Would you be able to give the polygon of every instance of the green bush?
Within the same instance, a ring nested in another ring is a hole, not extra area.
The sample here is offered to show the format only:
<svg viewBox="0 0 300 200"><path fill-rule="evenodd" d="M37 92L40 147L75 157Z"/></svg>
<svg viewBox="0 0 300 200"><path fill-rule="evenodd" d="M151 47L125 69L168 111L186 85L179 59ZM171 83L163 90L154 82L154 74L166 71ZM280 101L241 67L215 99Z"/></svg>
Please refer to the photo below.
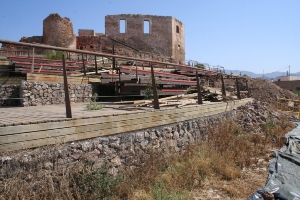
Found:
<svg viewBox="0 0 300 200"><path fill-rule="evenodd" d="M300 97L300 91L295 91L294 93Z"/></svg>
<svg viewBox="0 0 300 200"><path fill-rule="evenodd" d="M152 78L148 79L147 83L147 87L146 88L143 92L144 96L145 94L145 99L148 100L153 99L153 90L152 83L152 79L150 79ZM156 86L157 89L160 84L160 80L158 79L155 80ZM158 95L162 92L159 90L157 90L157 93Z"/></svg>
<svg viewBox="0 0 300 200"><path fill-rule="evenodd" d="M81 195L85 199L101 199L109 197L112 195L112 192L115 187L120 181L120 176L114 176L109 173L109 170L107 166L103 165L100 168L92 170L92 164L90 163L86 163L82 168L80 173L75 176L75 181Z"/></svg>
<svg viewBox="0 0 300 200"><path fill-rule="evenodd" d="M166 186L164 184L162 180L158 182L157 182L152 186L152 190L153 196L155 200L188 200L189 198L189 192L185 190L177 191L168 191Z"/></svg>
<svg viewBox="0 0 300 200"><path fill-rule="evenodd" d="M98 96L97 92L96 94L95 92L91 98L90 103L90 104L86 106L86 110L100 110L104 108L104 105L100 104L97 104L97 101L96 103Z"/></svg>
<svg viewBox="0 0 300 200"><path fill-rule="evenodd" d="M61 51L56 51L55 54L51 53L52 52L47 52L45 56L46 59L57 60L58 60L62 59L63 55L63 52Z"/></svg>

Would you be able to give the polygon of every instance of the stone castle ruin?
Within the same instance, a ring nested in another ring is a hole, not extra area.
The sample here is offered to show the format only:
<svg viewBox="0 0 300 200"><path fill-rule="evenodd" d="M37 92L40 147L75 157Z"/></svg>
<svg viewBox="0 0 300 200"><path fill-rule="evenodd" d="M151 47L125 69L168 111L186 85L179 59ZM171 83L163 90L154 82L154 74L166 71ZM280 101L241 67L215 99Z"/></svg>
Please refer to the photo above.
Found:
<svg viewBox="0 0 300 200"><path fill-rule="evenodd" d="M105 35L125 42L127 44L135 47L143 51L150 52L167 56L179 61L183 61L185 57L184 25L178 20L172 17L168 16L137 15L127 14L122 14L120 15L107 15L105 18ZM120 27L121 23L123 23L123 27Z"/></svg>
<svg viewBox="0 0 300 200"><path fill-rule="evenodd" d="M73 49L77 48L76 47L76 35L73 31L73 25L69 18L62 18L57 14L50 14L43 22L43 43L48 45L55 46L63 47Z"/></svg>
<svg viewBox="0 0 300 200"><path fill-rule="evenodd" d="M140 51L137 51L122 45L116 43L115 52L117 54L128 56L138 56L144 58L159 59L183 64L185 59L184 24L173 17L169 16L161 16L133 14L107 15L105 18L105 33L97 33L93 30L79 29L77 37L75 33L74 34L73 25L69 18L66 17L62 18L59 14L50 14L43 22L43 36L39 36L25 37L21 38L20 42L34 43L38 43L61 47L91 51L108 53L112 53L113 38ZM13 48L15 47L6 46L6 48ZM149 56L145 58L145 52ZM144 55L142 56L141 51Z"/></svg>

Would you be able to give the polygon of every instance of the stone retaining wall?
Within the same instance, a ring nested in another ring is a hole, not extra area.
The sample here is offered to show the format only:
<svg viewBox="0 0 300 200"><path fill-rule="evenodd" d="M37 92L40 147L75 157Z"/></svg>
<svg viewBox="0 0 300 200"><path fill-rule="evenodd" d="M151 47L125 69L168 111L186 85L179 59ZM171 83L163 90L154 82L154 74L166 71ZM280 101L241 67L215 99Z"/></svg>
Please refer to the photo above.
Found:
<svg viewBox="0 0 300 200"><path fill-rule="evenodd" d="M59 104L63 104L65 101L64 85L59 83L32 82L25 81L21 81L20 90L20 97L24 99L21 102L21 106L33 106L42 105ZM92 86L89 84L69 84L69 88L70 98L71 102L88 102L92 94Z"/></svg>
<svg viewBox="0 0 300 200"><path fill-rule="evenodd" d="M19 106L20 104L20 100L15 98L19 98L19 85L1 85L0 88L0 107L5 106Z"/></svg>
<svg viewBox="0 0 300 200"><path fill-rule="evenodd" d="M116 173L123 169L134 168L146 162L152 153L167 156L171 153L175 153L184 150L190 145L201 139L205 139L211 127L217 128L220 122L231 116L234 117L236 111L228 112L203 118L200 118L153 128L118 134L105 137L101 137L69 143L47 147L47 146L34 149L23 150L19 153L11 154L6 155L2 153L2 158L0 155L0 169L4 170L9 168L9 163L15 166L30 165L35 162L38 169L52 170L65 168L81 160L86 161L90 163L94 163L94 167L99 167L107 162L112 173ZM5 163L6 168L2 167Z"/></svg>

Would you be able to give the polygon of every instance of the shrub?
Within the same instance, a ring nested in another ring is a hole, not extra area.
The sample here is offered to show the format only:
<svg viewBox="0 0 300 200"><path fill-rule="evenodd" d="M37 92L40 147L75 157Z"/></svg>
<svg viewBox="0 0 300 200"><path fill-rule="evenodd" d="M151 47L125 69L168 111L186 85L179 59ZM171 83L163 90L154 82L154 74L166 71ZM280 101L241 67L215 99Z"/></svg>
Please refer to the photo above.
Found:
<svg viewBox="0 0 300 200"><path fill-rule="evenodd" d="M61 51L56 51L55 54L51 53L52 52L47 52L45 56L46 59L57 60L61 60L63 56L63 52Z"/></svg>
<svg viewBox="0 0 300 200"><path fill-rule="evenodd" d="M147 83L147 87L146 88L143 92L144 96L145 94L145 99L148 100L153 99L153 90L152 83L152 79L150 79L152 78L148 79ZM160 80L158 79L155 80L156 86L156 88L158 88L160 84ZM157 93L158 95L162 92L159 90L157 90Z"/></svg>
<svg viewBox="0 0 300 200"><path fill-rule="evenodd" d="M120 180L120 176L114 176L109 173L109 169L106 165L102 165L100 168L92 170L93 166L91 163L85 163L85 164L82 168L80 173L77 174L74 178L79 191L82 197L86 199L100 199L108 197L112 194L113 188L117 185Z"/></svg>
<svg viewBox="0 0 300 200"><path fill-rule="evenodd" d="M96 93L95 92L91 98L89 105L86 106L86 110L100 110L104 108L104 105L100 104L97 104L97 102L98 94Z"/></svg>

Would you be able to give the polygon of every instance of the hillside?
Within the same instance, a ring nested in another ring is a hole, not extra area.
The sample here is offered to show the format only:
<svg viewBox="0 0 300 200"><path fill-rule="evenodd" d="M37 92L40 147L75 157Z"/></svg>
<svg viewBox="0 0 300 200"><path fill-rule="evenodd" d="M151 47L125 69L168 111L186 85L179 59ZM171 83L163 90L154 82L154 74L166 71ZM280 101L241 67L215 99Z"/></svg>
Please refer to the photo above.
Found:
<svg viewBox="0 0 300 200"><path fill-rule="evenodd" d="M275 77L281 76L285 76L286 74L286 72L275 72L263 74L259 74L252 72L248 71L232 70L225 70L226 73L231 74L229 73L237 74L246 75L252 78L260 78L264 77L266 79L271 80L271 79L275 80L277 78ZM298 73L291 73L292 76L300 76L300 72L296 72Z"/></svg>

